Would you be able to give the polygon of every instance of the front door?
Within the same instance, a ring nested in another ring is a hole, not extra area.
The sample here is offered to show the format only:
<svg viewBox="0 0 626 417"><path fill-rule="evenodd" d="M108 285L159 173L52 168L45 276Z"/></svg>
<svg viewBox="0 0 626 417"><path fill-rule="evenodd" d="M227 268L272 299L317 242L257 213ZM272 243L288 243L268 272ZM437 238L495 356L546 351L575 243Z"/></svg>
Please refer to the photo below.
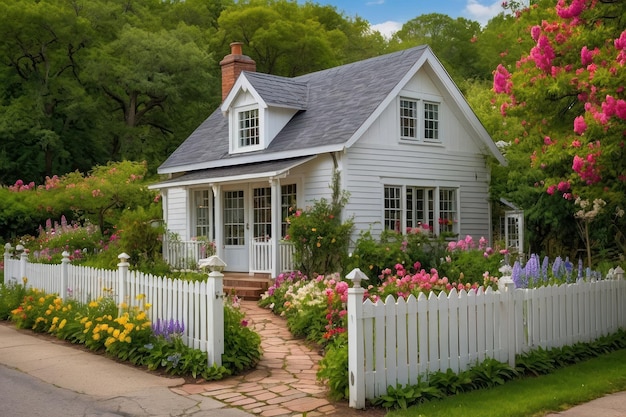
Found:
<svg viewBox="0 0 626 417"><path fill-rule="evenodd" d="M248 261L249 251L247 243L248 239L248 225L246 221L245 200L245 194L244 190L228 190L224 192L223 220L224 228L224 260L227 265L226 270L236 272L248 272Z"/></svg>

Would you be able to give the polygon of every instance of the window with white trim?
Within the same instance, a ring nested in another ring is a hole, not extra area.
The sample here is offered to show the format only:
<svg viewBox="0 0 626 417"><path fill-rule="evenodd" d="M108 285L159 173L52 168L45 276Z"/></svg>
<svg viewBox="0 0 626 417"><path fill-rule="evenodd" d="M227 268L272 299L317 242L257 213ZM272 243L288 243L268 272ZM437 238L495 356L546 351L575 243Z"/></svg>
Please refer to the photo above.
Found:
<svg viewBox="0 0 626 417"><path fill-rule="evenodd" d="M287 219L289 215L293 214L292 212L297 206L297 193L296 184L288 184L286 185L281 185L281 236L283 237L287 236L287 231L289 224L287 223Z"/></svg>
<svg viewBox="0 0 626 417"><path fill-rule="evenodd" d="M256 107L248 110L239 111L237 116L238 118L238 130L237 128L238 147L240 148L254 147L260 145L259 122L259 111Z"/></svg>
<svg viewBox="0 0 626 417"><path fill-rule="evenodd" d="M439 141L439 106L437 103L429 102L424 102L424 140L429 141Z"/></svg>
<svg viewBox="0 0 626 417"><path fill-rule="evenodd" d="M437 102L411 98L401 97L399 101L400 131L400 139L409 141L440 142L440 106Z"/></svg>
<svg viewBox="0 0 626 417"><path fill-rule="evenodd" d="M416 228L432 232L437 235L444 234L459 234L458 213L458 189L447 187L425 187L389 185L384 187L384 207L383 222L385 229L403 233L408 230Z"/></svg>
<svg viewBox="0 0 626 417"><path fill-rule="evenodd" d="M401 200L401 195L402 189L398 186L386 186L384 190L384 228L387 230L392 230L398 232L402 232L401 225L402 227L401 213L402 209Z"/></svg>
<svg viewBox="0 0 626 417"><path fill-rule="evenodd" d="M404 99L404 98L400 100L400 118L401 138L406 139L417 139L418 119L418 100Z"/></svg>
<svg viewBox="0 0 626 417"><path fill-rule="evenodd" d="M198 190L194 192L195 216L195 237L204 237L208 239L212 239L210 226L211 215L210 206L211 192L208 190Z"/></svg>

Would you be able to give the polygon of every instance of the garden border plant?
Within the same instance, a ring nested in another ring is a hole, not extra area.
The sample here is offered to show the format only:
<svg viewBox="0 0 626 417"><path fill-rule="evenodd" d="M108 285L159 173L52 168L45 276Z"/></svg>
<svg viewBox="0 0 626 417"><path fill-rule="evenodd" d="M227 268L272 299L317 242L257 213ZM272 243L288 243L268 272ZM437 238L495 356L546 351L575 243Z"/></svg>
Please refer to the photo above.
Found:
<svg viewBox="0 0 626 417"><path fill-rule="evenodd" d="M22 283L0 284L0 320L12 320L17 328L32 330L39 333L46 333L71 343L81 344L94 351L100 351L110 356L148 369L173 375L214 380L254 368L261 357L260 336L247 326L245 315L239 308L238 299L232 297L224 306L224 344L225 352L222 357L222 366L208 366L207 353L185 346L182 336L183 324L170 321L150 323L147 313L151 306L142 295L137 296L141 306L130 307L122 304L122 314L118 314L119 310L112 297L105 297L83 304L71 299L65 302L56 294L47 294L37 289L26 287L27 279Z"/></svg>

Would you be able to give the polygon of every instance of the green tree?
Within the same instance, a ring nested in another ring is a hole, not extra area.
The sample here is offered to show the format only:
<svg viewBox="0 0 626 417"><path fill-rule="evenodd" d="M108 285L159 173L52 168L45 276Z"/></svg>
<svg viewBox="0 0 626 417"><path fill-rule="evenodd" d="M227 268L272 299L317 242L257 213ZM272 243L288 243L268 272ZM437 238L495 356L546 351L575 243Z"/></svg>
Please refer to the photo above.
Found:
<svg viewBox="0 0 626 417"><path fill-rule="evenodd" d="M626 203L626 157L624 149L624 133L626 129L626 105L623 82L626 59L626 33L624 26L626 11L619 2L573 1L541 2L520 14L520 23L529 28L528 35L533 47L513 66L499 65L494 74L493 88L498 94L493 104L516 135L505 139L507 158L512 164L501 180L507 184L502 193L527 210L527 216L535 233L534 247L548 248L564 231L568 231L570 247L574 254L582 241L575 231L576 224L574 203L577 197L591 201L601 197L607 204L597 217L588 242L593 242L595 252L609 258L625 255L624 234L626 220L621 214ZM528 17L542 18L529 25Z"/></svg>

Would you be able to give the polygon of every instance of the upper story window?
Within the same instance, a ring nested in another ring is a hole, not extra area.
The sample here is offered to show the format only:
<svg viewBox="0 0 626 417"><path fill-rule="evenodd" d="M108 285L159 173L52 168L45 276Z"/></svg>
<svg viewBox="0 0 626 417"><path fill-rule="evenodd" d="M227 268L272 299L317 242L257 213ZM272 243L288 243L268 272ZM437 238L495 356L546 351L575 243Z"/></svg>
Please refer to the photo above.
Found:
<svg viewBox="0 0 626 417"><path fill-rule="evenodd" d="M439 105L436 103L428 102L424 102L424 139L428 141L428 140L432 140L439 141Z"/></svg>
<svg viewBox="0 0 626 417"><path fill-rule="evenodd" d="M248 147L257 146L260 144L259 124L259 110L255 108L238 112L238 128L237 132L238 140L238 145L239 149Z"/></svg>
<svg viewBox="0 0 626 417"><path fill-rule="evenodd" d="M436 102L422 100L402 97L400 100L399 108L400 120L400 137L404 140L432 142L439 142L440 138L440 105Z"/></svg>
<svg viewBox="0 0 626 417"><path fill-rule="evenodd" d="M417 139L417 131L418 115L417 108L418 104L417 100L401 99L400 102L400 115L401 137L405 139Z"/></svg>

